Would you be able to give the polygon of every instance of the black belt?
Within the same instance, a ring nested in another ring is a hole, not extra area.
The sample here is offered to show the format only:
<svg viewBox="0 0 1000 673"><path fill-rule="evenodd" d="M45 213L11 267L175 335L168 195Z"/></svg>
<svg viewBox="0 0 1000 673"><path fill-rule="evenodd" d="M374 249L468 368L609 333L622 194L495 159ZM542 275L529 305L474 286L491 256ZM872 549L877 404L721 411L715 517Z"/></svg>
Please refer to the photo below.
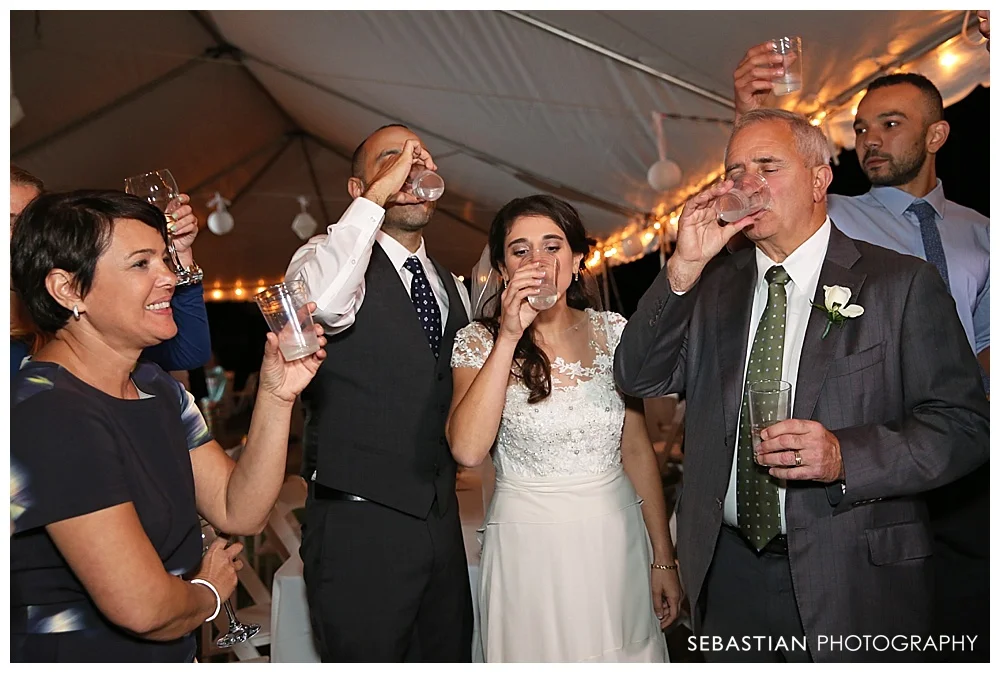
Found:
<svg viewBox="0 0 1000 673"><path fill-rule="evenodd" d="M321 500L347 501L356 502L368 502L368 500L362 497L336 489L330 488L315 482L311 482L310 485L313 490L314 499Z"/></svg>
<svg viewBox="0 0 1000 673"><path fill-rule="evenodd" d="M774 537L762 550L758 551L756 548L742 532L741 530L728 524L724 524L723 528L727 530L739 538L742 542L756 553L759 554L767 553L777 555L788 556L788 546L787 535L781 534Z"/></svg>

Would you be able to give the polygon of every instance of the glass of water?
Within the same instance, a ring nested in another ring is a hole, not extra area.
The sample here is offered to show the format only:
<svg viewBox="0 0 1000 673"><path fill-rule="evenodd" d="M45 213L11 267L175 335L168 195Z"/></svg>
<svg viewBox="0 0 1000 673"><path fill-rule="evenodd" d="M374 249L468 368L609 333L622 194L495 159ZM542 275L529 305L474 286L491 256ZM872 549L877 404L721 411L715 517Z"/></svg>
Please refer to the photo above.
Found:
<svg viewBox="0 0 1000 673"><path fill-rule="evenodd" d="M308 298L304 282L300 280L291 280L267 288L256 295L255 299L271 331L277 335L281 352L286 361L291 361L308 356L319 350L319 344L312 317L308 310Z"/></svg>
<svg viewBox="0 0 1000 673"><path fill-rule="evenodd" d="M434 201L438 199L443 195L445 188L443 179L436 173L427 169L422 168L411 174L408 180L409 189L413 195L425 201Z"/></svg>
<svg viewBox="0 0 1000 673"><path fill-rule="evenodd" d="M783 75L774 79L773 93L777 96L782 96L792 93L801 89L803 84L802 71L802 45L801 38L796 36L773 38L774 51L782 56Z"/></svg>
<svg viewBox="0 0 1000 673"><path fill-rule="evenodd" d="M761 442L760 434L763 429L782 421L790 419L792 410L791 397L791 383L781 380L767 380L750 384L748 390L748 402L750 429L753 448L757 448Z"/></svg>
<svg viewBox="0 0 1000 673"><path fill-rule="evenodd" d="M555 305L559 297L558 283L559 271L559 263L558 258L551 254L543 252L536 252L524 258L521 265L530 264L537 264L539 268L544 274L541 284L538 288L538 294L528 295L528 302L535 310L540 311L546 310Z"/></svg>
<svg viewBox="0 0 1000 673"><path fill-rule="evenodd" d="M766 181L760 174L744 172L732 178L734 185L732 189L716 199L714 206L719 219L728 223L732 223L769 207L771 202L771 194Z"/></svg>

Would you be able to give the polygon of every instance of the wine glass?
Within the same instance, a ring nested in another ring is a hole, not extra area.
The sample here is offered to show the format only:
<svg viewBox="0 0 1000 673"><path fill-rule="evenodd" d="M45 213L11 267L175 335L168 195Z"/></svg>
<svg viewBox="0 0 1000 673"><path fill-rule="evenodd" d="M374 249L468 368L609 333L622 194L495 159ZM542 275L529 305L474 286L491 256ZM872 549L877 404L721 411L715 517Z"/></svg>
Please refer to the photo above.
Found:
<svg viewBox="0 0 1000 673"><path fill-rule="evenodd" d="M256 624L244 624L240 622L228 598L224 603L225 610L229 621L229 631L216 640L216 646L220 648L228 648L248 640L260 631L262 625ZM201 523L203 546L203 551L207 549L218 535L214 528L202 518Z"/></svg>
<svg viewBox="0 0 1000 673"><path fill-rule="evenodd" d="M172 220L172 216L167 214L168 209L173 210L179 204L175 201L180 193L175 180L169 170L161 169L125 179L125 192L143 199L163 212L168 222ZM176 285L187 285L194 281L193 277L181 264L172 240L172 236L168 236L168 250L173 270L177 277Z"/></svg>

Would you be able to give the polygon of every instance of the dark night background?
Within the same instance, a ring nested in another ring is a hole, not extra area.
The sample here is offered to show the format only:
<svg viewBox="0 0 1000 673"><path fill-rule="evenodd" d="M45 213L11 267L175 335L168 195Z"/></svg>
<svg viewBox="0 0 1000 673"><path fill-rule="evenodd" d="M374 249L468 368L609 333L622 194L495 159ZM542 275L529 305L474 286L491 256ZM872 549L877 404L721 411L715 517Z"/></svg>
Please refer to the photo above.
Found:
<svg viewBox="0 0 1000 673"><path fill-rule="evenodd" d="M943 181L947 198L989 216L989 89L978 87L963 100L945 109L945 116L951 127L949 139L937 156L938 177ZM235 373L234 388L240 389L248 374L259 369L267 326L254 302L209 302L207 306L213 347L219 365ZM612 272L622 304L613 297L609 308L629 317L634 311L637 303L660 269L658 254L651 254L638 261L613 268ZM834 178L829 193L856 195L866 192L870 187L852 150L839 154L839 165L833 166Z"/></svg>

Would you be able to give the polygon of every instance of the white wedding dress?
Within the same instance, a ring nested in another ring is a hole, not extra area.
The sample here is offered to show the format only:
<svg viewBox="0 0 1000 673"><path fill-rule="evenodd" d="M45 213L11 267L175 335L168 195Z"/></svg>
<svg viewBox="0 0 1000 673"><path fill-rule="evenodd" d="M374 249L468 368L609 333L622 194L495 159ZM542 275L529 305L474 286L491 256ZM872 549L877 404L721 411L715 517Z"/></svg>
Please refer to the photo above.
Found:
<svg viewBox="0 0 1000 673"><path fill-rule="evenodd" d="M558 357L552 365L552 394L537 404L527 404L528 388L512 377L492 458L497 476L494 495L485 517L479 595L481 635L486 662L666 662L666 644L654 613L650 588L650 547L638 497L621 464L621 444L625 402L613 383L613 355L626 321L618 314L588 310L588 319L580 329L590 329L591 361L567 363ZM451 366L481 368L492 347L492 336L482 324L472 323L457 334Z"/></svg>

